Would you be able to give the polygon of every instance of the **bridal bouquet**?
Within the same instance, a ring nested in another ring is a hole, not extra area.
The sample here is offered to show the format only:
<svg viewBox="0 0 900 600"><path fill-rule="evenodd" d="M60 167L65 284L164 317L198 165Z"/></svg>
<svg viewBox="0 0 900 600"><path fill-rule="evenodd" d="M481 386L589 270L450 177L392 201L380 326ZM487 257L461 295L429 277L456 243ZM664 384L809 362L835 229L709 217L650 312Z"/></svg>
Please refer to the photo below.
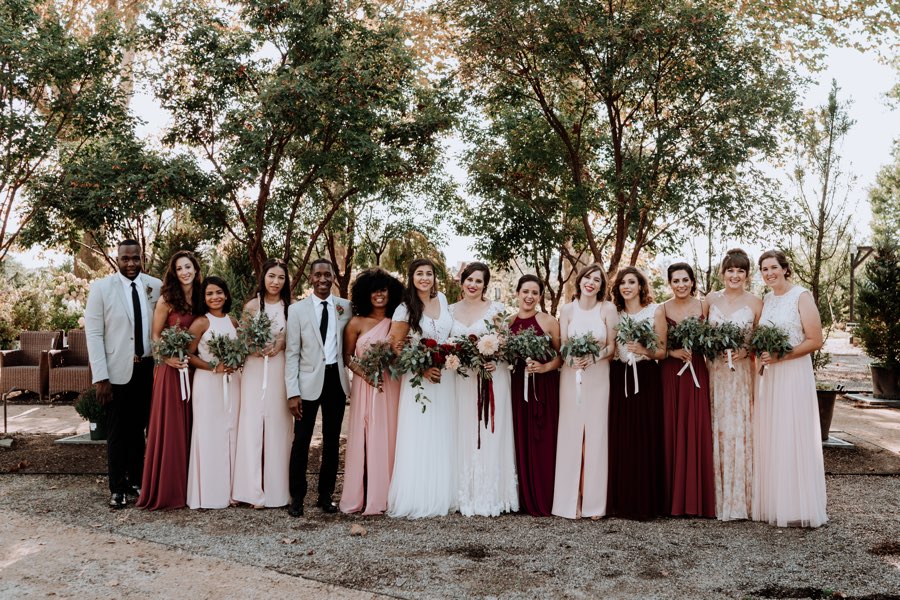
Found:
<svg viewBox="0 0 900 600"><path fill-rule="evenodd" d="M563 359L572 367L574 359L591 356L595 363L601 352L600 342L594 337L592 333L588 333L571 337L561 346L560 353ZM575 372L576 392L576 403L581 405L581 390L583 374L583 370L579 368Z"/></svg>
<svg viewBox="0 0 900 600"><path fill-rule="evenodd" d="M735 370L733 363L733 352L745 346L748 334L748 329L729 321L725 321L716 325L710 325L710 329L708 341L705 347L705 356L713 361L723 355L727 356L728 366L731 371Z"/></svg>
<svg viewBox="0 0 900 600"><path fill-rule="evenodd" d="M703 350L710 336L710 327L707 322L697 317L689 317L684 319L674 327L670 328L668 336L668 344L670 349L683 349L691 353L695 348ZM687 361L677 373L680 377L686 370L690 370L695 385L698 389L700 385L692 361Z"/></svg>
<svg viewBox="0 0 900 600"><path fill-rule="evenodd" d="M791 351L793 347L790 343L788 333L783 329L774 325L760 325L756 330L751 338L750 345L751 350L758 356L765 352L777 356L782 357ZM766 365L762 365L759 371L759 375L763 376Z"/></svg>
<svg viewBox="0 0 900 600"><path fill-rule="evenodd" d="M514 364L516 360L522 360L526 363L530 360L544 362L553 358L556 354L551 344L551 339L549 335L538 335L533 327L528 327L516 333L508 333L506 339L506 354L510 364ZM529 399L529 375L526 369L524 373L524 399L527 403ZM533 384L534 374L531 374Z"/></svg>
<svg viewBox="0 0 900 600"><path fill-rule="evenodd" d="M275 335L272 331L272 320L264 310L259 310L254 314L246 310L242 316L240 329L238 331L238 335L247 350L248 354L263 353L263 376L261 392L264 399L267 387L269 358L268 354L264 354L265 350L269 348L275 339Z"/></svg>
<svg viewBox="0 0 900 600"><path fill-rule="evenodd" d="M635 319L625 313L619 323L616 335L617 343L623 347L630 342L637 342L652 351L658 349L658 337L651 321L643 319ZM632 367L635 393L639 393L639 383L637 369L638 356L629 351L626 355L626 362ZM625 381L625 395L628 396L627 385L627 375Z"/></svg>
<svg viewBox="0 0 900 600"><path fill-rule="evenodd" d="M461 365L473 369L478 375L477 395L479 424L483 423L486 429L489 423L491 431L494 432L495 399L492 381L493 373L484 367L488 363L506 360L505 351L505 342L506 338L497 324L486 321L487 332L479 336L472 334L459 336L453 340L460 353ZM480 448L480 426L478 432L478 448Z"/></svg>
<svg viewBox="0 0 900 600"><path fill-rule="evenodd" d="M397 358L391 346L390 342L385 340L373 342L360 356L352 358L362 369L364 373L364 377L369 381L378 392L383 392L382 381L383 383L383 374L391 368Z"/></svg>
<svg viewBox="0 0 900 600"><path fill-rule="evenodd" d="M213 358L209 364L214 369L218 364L222 364L227 368L234 370L241 368L249 352L245 341L238 337L232 337L222 334L212 333L207 341L207 347ZM226 410L230 411L230 404L228 396L228 390L231 374L226 371L223 375L223 401Z"/></svg>
<svg viewBox="0 0 900 600"><path fill-rule="evenodd" d="M167 357L177 357L182 361L188 352L188 348L194 337L187 330L175 325L162 329L160 339L153 343L153 349L157 359L157 363L161 363ZM188 371L187 367L178 369L181 395L183 401L190 400L190 384Z"/></svg>
<svg viewBox="0 0 900 600"><path fill-rule="evenodd" d="M422 412L425 412L427 405L430 401L424 393L423 374L427 369L434 367L440 369L444 368L449 357L455 355L456 348L454 344L440 344L432 338L410 338L408 342L403 348L396 360L390 367L392 377L398 378L403 374L411 374L410 385L417 390L415 400L422 405Z"/></svg>

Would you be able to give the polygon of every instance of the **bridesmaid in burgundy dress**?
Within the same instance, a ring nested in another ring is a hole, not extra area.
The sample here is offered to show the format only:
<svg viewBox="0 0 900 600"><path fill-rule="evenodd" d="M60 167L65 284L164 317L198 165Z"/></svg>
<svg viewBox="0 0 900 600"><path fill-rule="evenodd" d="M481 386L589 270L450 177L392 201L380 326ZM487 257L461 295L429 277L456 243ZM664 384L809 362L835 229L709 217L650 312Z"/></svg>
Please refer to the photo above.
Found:
<svg viewBox="0 0 900 600"><path fill-rule="evenodd" d="M653 351L635 342L616 345L617 357L610 366L609 440L609 462L607 516L639 520L648 520L668 513L664 485L663 424L659 366L655 359L664 353L658 349ZM650 321L658 338L663 339L666 333L665 321L653 300L647 277L635 267L629 266L619 270L611 289L613 301L618 311L619 321L626 315L637 321ZM628 361L630 357L636 360L634 368Z"/></svg>
<svg viewBox="0 0 900 600"><path fill-rule="evenodd" d="M518 481L520 510L534 516L550 516L553 504L559 409L559 370L562 360L557 356L548 362L518 361L512 374L511 387ZM521 277L517 284L519 311L509 327L513 333L532 327L538 335L547 334L551 337L551 345L558 353L560 346L560 333L558 320L545 313L537 312L538 304L544 292L544 283L536 276L528 274ZM529 377L528 402L524 399L525 390L524 377L526 372L535 376Z"/></svg>
<svg viewBox="0 0 900 600"><path fill-rule="evenodd" d="M177 357L167 357L155 370L142 485L137 506L151 510L181 508L186 506L187 473L192 413L190 403L182 398L179 369L187 368L187 359L181 360ZM175 325L188 330L201 306L200 266L195 256L190 251L178 251L170 258L154 314L151 334L153 341L157 341L163 329Z"/></svg>
<svg viewBox="0 0 900 600"><path fill-rule="evenodd" d="M670 503L669 508L671 516L687 516L716 517L715 480L713 460L711 414L708 371L702 353L679 349L667 351L661 367L664 413L664 443L666 462L666 496ZM669 328L673 328L684 319L691 317L707 318L708 305L695 297L696 282L693 270L687 263L674 263L668 267L668 282L675 296L660 306ZM677 374L689 361L698 380L695 381L689 369Z"/></svg>

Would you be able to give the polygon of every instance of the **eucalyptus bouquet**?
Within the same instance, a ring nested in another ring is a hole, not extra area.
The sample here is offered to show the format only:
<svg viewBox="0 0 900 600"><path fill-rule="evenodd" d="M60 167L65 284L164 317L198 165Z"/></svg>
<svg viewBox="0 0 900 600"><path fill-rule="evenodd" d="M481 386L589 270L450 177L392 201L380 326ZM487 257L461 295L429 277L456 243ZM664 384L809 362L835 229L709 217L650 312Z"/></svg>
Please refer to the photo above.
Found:
<svg viewBox="0 0 900 600"><path fill-rule="evenodd" d="M551 336L544 334L540 336L532 326L515 333L508 333L506 339L506 353L508 361L513 365L518 359L527 362L531 360L544 362L553 358L556 353L551 344ZM529 402L529 375L526 369L524 375L524 401ZM535 374L531 374L532 382ZM536 395L534 399L539 400Z"/></svg>
<svg viewBox="0 0 900 600"><path fill-rule="evenodd" d="M424 371L433 367L440 369L444 368L449 356L454 355L456 348L454 344L440 344L432 338L419 338L411 337L401 351L395 362L390 365L391 377L398 378L404 374L411 374L410 385L417 390L415 400L422 405L422 413L427 409L427 403L431 400L424 394L423 377Z"/></svg>
<svg viewBox="0 0 900 600"><path fill-rule="evenodd" d="M598 340L589 332L584 334L570 337L561 347L560 352L563 359L571 366L573 366L574 359L591 356L595 363L601 353L602 349ZM581 390L583 375L583 370L579 368L575 372L576 390L576 403L581 404Z"/></svg>
<svg viewBox="0 0 900 600"><path fill-rule="evenodd" d="M381 341L377 341L368 346L360 356L352 358L363 370L365 378L372 383L373 387L379 392L383 392L383 387L382 385L384 373L389 370L397 358L391 346L390 342L385 340Z"/></svg>
<svg viewBox="0 0 900 600"><path fill-rule="evenodd" d="M751 339L750 344L751 350L758 356L765 352L777 356L782 357L791 351L793 347L790 342L788 333L783 329L773 324L758 326ZM766 365L762 365L759 371L761 377L764 373Z"/></svg>
<svg viewBox="0 0 900 600"><path fill-rule="evenodd" d="M272 331L273 321L262 308L254 314L249 311L244 311L241 320L241 325L237 335L246 347L248 354L263 353L263 375L261 392L264 399L267 390L269 357L264 351L274 342L276 334ZM262 307L262 298L260 298L260 307Z"/></svg>
<svg viewBox="0 0 900 600"><path fill-rule="evenodd" d="M670 328L668 334L668 344L670 349L683 349L691 353L694 349L704 350L710 336L710 326L706 321L696 317L687 317L675 326ZM677 373L680 377L686 370L690 370L695 385L698 389L700 385L692 361L687 361Z"/></svg>
<svg viewBox="0 0 900 600"><path fill-rule="evenodd" d="M177 357L183 361L188 352L188 348L193 338L192 334L177 325L173 325L162 330L159 339L152 344L157 363L162 363L166 357ZM186 401L190 399L190 382L187 368L179 368L179 381L182 400Z"/></svg>
<svg viewBox="0 0 900 600"><path fill-rule="evenodd" d="M636 319L627 314L623 314L618 326L616 338L618 343L624 348L627 343L634 342L641 344L649 350L653 351L658 348L658 337L651 321L646 319ZM637 369L638 356L629 351L625 354L627 363L632 367L635 393L639 393L639 383ZM625 395L628 395L626 375L625 380Z"/></svg>
<svg viewBox="0 0 900 600"><path fill-rule="evenodd" d="M460 350L461 365L473 369L478 375L477 394L479 426L478 431L478 448L480 448L480 423L484 424L486 429L490 423L491 432L494 432L495 399L492 380L494 374L485 368L486 364L492 362L496 363L502 360L506 361L505 344L506 337L497 321L492 322L485 320L486 332L480 336L473 334L459 336L453 340L455 346Z"/></svg>
<svg viewBox="0 0 900 600"><path fill-rule="evenodd" d="M223 364L226 368L234 370L241 368L249 352L245 341L239 337L231 337L227 335L212 333L207 341L207 347L213 358L210 362L210 366L214 369L219 364ZM231 375L226 371L223 375L223 401L227 412L231 409L228 395L228 391Z"/></svg>
<svg viewBox="0 0 900 600"><path fill-rule="evenodd" d="M747 342L748 329L730 321L723 321L725 322L710 326L710 335L709 342L705 348L705 356L713 361L724 355L727 357L728 365L731 371L735 370L733 363L733 352L745 346Z"/></svg>

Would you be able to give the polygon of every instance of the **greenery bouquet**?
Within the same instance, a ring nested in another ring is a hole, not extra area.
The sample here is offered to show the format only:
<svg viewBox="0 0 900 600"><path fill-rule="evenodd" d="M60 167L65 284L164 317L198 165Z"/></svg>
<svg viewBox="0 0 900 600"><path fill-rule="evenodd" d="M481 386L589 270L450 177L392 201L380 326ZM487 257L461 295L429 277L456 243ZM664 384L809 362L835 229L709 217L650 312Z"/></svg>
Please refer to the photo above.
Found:
<svg viewBox="0 0 900 600"><path fill-rule="evenodd" d="M602 349L598 340L589 332L584 334L570 337L562 346L560 352L563 359L572 367L575 359L590 356L595 363L601 353ZM575 372L576 390L576 403L581 405L581 390L583 375L583 370L579 368Z"/></svg>
<svg viewBox="0 0 900 600"><path fill-rule="evenodd" d="M267 390L269 358L267 351L275 340L276 333L272 331L273 321L265 311L261 309L254 313L244 310L238 335L248 354L258 353L263 355L263 375L261 393L264 399ZM263 307L262 298L260 298L260 307Z"/></svg>
<svg viewBox="0 0 900 600"><path fill-rule="evenodd" d="M382 384L385 372L389 371L397 357L392 348L390 342L385 340L375 342L368 346L360 356L352 358L362 369L366 378L378 392L383 392L383 388Z"/></svg>
<svg viewBox="0 0 900 600"><path fill-rule="evenodd" d="M514 365L517 360L523 360L526 364L530 361L537 361L544 362L553 358L556 353L551 344L551 336L544 334L540 336L532 326L515 333L509 332L506 337L506 355L510 364ZM526 369L524 375L524 401L529 402L529 375ZM535 392L535 399L538 400ZM531 378L535 377L531 373Z"/></svg>
<svg viewBox="0 0 900 600"><path fill-rule="evenodd" d="M223 364L227 369L223 376L223 402L227 411L231 410L228 392L231 376L228 370L236 370L241 368L249 352L245 341L240 336L232 337L222 334L212 333L207 342L207 347L213 358L210 362L210 366L214 369L219 364Z"/></svg>
<svg viewBox="0 0 900 600"><path fill-rule="evenodd" d="M711 328L708 322L697 317L687 317L669 330L668 341L670 349L683 349L690 352L699 349L705 352L711 338ZM679 377L688 369L691 374L696 387L700 386L692 361L687 361L678 372Z"/></svg>
<svg viewBox="0 0 900 600"><path fill-rule="evenodd" d="M193 337L186 329L174 325L161 330L160 339L152 343L157 364L162 363L167 357L176 357L180 360L184 360ZM190 384L188 368L179 368L180 393L183 401L190 400Z"/></svg>
<svg viewBox="0 0 900 600"><path fill-rule="evenodd" d="M751 350L758 356L765 352L775 356L782 357L791 351L793 347L790 343L788 333L783 329L775 325L772 324L768 325L759 325L751 338L750 345ZM762 376L767 365L762 365L758 373Z"/></svg>
<svg viewBox="0 0 900 600"><path fill-rule="evenodd" d="M426 411L427 405L430 401L424 392L423 375L426 370L433 367L443 370L450 356L457 357L451 362L458 364L459 359L456 355L456 344L440 344L432 338L419 338L411 337L401 351L396 360L391 364L390 369L392 377L397 378L404 374L411 374L410 385L417 390L415 398L416 402L422 405L422 412Z"/></svg>
<svg viewBox="0 0 900 600"><path fill-rule="evenodd" d="M725 321L716 325L710 325L710 330L707 343L704 348L704 353L706 357L712 360L716 360L723 356L727 358L728 366L731 371L735 370L733 363L733 353L747 345L748 329L729 321Z"/></svg>
<svg viewBox="0 0 900 600"><path fill-rule="evenodd" d="M630 342L637 342L652 351L658 349L658 337L651 321L643 319L638 320L625 313L619 323L616 338L618 343L623 347ZM625 356L628 365L632 367L635 394L639 392L639 382L637 370L637 363L640 358L628 350ZM626 375L625 380L625 394L627 398L628 392Z"/></svg>
<svg viewBox="0 0 900 600"><path fill-rule="evenodd" d="M507 361L506 344L506 335L496 322L485 321L488 330L480 336L473 334L459 336L453 340L455 346L459 349L463 366L471 368L476 372L478 377L477 394L479 426L477 446L480 450L480 426L483 422L486 429L490 425L491 433L495 431L494 417L495 413L495 399L492 380L494 374L485 368L485 365L492 362Z"/></svg>

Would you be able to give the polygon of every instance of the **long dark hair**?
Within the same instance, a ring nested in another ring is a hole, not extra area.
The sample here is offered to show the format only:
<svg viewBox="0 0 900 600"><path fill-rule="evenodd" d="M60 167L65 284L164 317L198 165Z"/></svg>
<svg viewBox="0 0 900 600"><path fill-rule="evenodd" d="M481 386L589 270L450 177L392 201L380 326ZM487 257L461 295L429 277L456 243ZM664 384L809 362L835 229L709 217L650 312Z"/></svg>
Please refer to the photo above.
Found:
<svg viewBox="0 0 900 600"><path fill-rule="evenodd" d="M228 314L230 312L232 305L232 296L227 283L223 278L214 275L210 275L203 280L202 289L203 298L202 302L203 314L210 312L205 300L205 292L209 285L215 285L223 290L226 296L226 300L222 309L224 314Z"/></svg>
<svg viewBox="0 0 900 600"><path fill-rule="evenodd" d="M186 314L191 312L194 316L203 314L203 298L201 288L201 274L199 262L192 252L185 250L181 250L174 253L169 259L163 280L161 295L173 311ZM180 281L176 274L176 262L182 258L188 258L196 271L192 285L190 303L185 296Z"/></svg>
<svg viewBox="0 0 900 600"><path fill-rule="evenodd" d="M677 262L670 265L667 269L667 281L671 284L673 275L678 271L685 271L688 275L691 282L691 287L690 296L695 296L697 289L696 279L693 268L688 263L682 262Z"/></svg>
<svg viewBox="0 0 900 600"><path fill-rule="evenodd" d="M418 295L413 279L415 271L422 266L427 266L431 267L434 277L434 283L432 289L432 295L436 294L437 276L437 272L435 264L430 259L424 258L420 258L411 262L408 268L406 289L403 296L408 310L408 316L410 328L417 334L421 334L422 330L420 325L420 321L424 310L424 306Z"/></svg>
<svg viewBox="0 0 900 600"><path fill-rule="evenodd" d="M404 286L399 280L381 268L373 268L360 272L351 288L351 299L353 314L365 317L369 316L373 310L371 299L372 293L381 290L387 290L388 298L385 313L388 318L392 317L395 310L402 300L404 292Z"/></svg>
<svg viewBox="0 0 900 600"><path fill-rule="evenodd" d="M291 301L290 288L291 290L289 273L286 262L278 258L270 258L264 262L260 271L256 296L263 304L267 293L265 285L265 277L268 271L276 266L283 270L285 277L284 283L279 295L282 302L285 318L287 318L288 311ZM260 311L265 310L262 304L258 307Z"/></svg>
<svg viewBox="0 0 900 600"><path fill-rule="evenodd" d="M491 278L490 269L486 263L477 261L473 261L464 268L459 277L459 282L461 286L464 284L466 279L474 273L479 271L483 273L483 286L481 294L481 299L483 300L487 291Z"/></svg>
<svg viewBox="0 0 900 600"><path fill-rule="evenodd" d="M635 276L639 284L639 302L642 307L646 306L653 301L653 295L649 285L649 281L645 274L636 267L632 266L626 266L618 271L612 288L612 297L615 305L619 311L625 311L625 300L619 289L626 275L631 274Z"/></svg>

